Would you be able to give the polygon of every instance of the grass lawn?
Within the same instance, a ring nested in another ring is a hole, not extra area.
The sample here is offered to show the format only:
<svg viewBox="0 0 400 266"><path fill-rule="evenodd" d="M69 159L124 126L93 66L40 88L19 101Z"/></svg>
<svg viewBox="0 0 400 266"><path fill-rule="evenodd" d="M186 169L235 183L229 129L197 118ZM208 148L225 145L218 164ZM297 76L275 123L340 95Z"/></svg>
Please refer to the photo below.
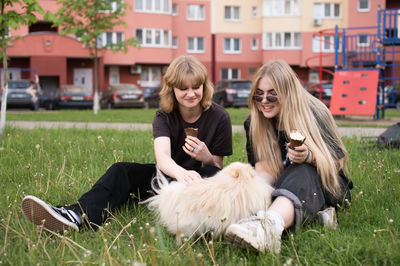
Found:
<svg viewBox="0 0 400 266"><path fill-rule="evenodd" d="M281 255L263 254L238 248L226 242L220 237L214 239L211 235L196 239L188 239L181 247L175 243L175 237L169 234L155 222L154 215L141 205L131 204L114 213L109 223L96 232L88 230L78 233L69 233L63 236L42 230L27 221L20 210L21 199L28 194L35 195L55 205L74 203L82 193L86 192L111 164L119 161L154 162L151 132L106 130L50 129L27 130L7 128L5 136L0 137L0 174L2 182L0 201L0 263L7 265L69 264L126 265L137 262L153 265L210 265L214 263L221 265L282 265L291 261L293 265L400 265L400 153L396 150L364 149L370 144L358 142L354 139L344 139L350 155L349 170L355 186L352 192L353 200L350 209L338 211L339 229L333 230L316 225L304 227L292 237L283 241ZM246 162L244 136L237 132L234 136L234 154L224 160L225 165L234 161Z"/></svg>
<svg viewBox="0 0 400 266"><path fill-rule="evenodd" d="M62 110L52 111L34 112L30 111L18 112L12 111L7 113L7 120L14 121L58 121L81 122L111 122L134 123L152 123L156 109L114 109L110 110L100 110L97 116L93 115L93 110ZM246 108L225 108L230 115L231 119L233 125L242 125L250 110ZM340 123L339 126L351 127L388 127L384 125L378 125L371 120L370 122L357 124L351 123ZM390 109L386 109L386 118L396 117L400 117L400 110Z"/></svg>

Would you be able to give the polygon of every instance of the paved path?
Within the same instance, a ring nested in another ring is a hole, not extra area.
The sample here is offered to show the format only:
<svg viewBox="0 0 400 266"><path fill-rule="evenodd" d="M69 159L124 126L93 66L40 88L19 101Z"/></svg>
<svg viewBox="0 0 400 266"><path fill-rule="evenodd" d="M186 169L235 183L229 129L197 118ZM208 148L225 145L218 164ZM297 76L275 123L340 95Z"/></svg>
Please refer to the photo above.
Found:
<svg viewBox="0 0 400 266"><path fill-rule="evenodd" d="M132 130L151 130L151 124L137 123L107 123L93 122L89 123L83 122L41 122L19 121L7 121L8 125L20 128L28 129L41 128L77 128L100 129L105 129ZM386 128L376 128L354 127L342 127L338 129L341 136L353 137L375 137L380 135ZM238 125L233 125L233 132L243 132L243 127Z"/></svg>

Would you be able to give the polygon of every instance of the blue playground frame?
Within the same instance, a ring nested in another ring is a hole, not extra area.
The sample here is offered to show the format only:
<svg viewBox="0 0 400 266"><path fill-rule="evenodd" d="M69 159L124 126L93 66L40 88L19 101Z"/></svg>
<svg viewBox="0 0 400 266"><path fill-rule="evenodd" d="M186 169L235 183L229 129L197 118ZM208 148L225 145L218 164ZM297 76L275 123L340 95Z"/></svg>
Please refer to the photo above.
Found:
<svg viewBox="0 0 400 266"><path fill-rule="evenodd" d="M379 70L379 78L377 90L377 100L376 111L374 119L384 118L385 108L395 107L400 108L400 101L396 93L396 89L400 90L400 9L381 9L378 5L377 26L342 28L335 27L335 70L344 70L348 71L366 69L375 69Z"/></svg>

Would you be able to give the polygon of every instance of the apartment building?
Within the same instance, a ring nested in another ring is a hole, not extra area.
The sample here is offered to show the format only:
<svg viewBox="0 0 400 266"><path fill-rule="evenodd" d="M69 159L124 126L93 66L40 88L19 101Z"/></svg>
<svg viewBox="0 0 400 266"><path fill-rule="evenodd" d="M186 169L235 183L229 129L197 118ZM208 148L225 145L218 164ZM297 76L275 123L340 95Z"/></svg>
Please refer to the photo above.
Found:
<svg viewBox="0 0 400 266"><path fill-rule="evenodd" d="M127 53L106 50L101 54L99 68L99 87L102 92L108 84L119 83L133 83L143 88L160 85L163 73L172 59L180 55L189 54L195 56L206 66L213 81L216 82L222 79L251 79L259 67L265 62L271 59L284 59L295 69L303 84L319 79L317 68L320 64L329 69L334 70L334 29L336 25L341 28L363 26L376 26L378 4L383 8L400 8L400 2L392 0L229 0L125 0L132 8L126 10L125 20L127 27L120 26L102 35L101 44L116 43L127 38L136 37L141 44L140 48L129 48ZM21 69L34 69L39 76L42 88L55 88L65 84L81 84L93 91L93 64L88 50L72 36L60 36L57 28L52 28L50 22L46 21L39 15L37 24L10 31L12 36L19 36L7 50L11 79L32 78L32 73L26 73ZM44 10L56 11L58 7L55 0L37 0ZM360 46L369 41L361 36ZM330 79L328 73L322 79Z"/></svg>

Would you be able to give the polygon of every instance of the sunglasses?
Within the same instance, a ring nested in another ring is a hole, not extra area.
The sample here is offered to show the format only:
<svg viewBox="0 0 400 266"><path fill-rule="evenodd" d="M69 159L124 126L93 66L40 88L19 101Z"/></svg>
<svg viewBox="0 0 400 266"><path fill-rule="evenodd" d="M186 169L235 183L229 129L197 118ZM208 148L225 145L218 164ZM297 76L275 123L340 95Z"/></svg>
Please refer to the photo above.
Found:
<svg viewBox="0 0 400 266"><path fill-rule="evenodd" d="M278 97L273 95L266 95L266 98L268 102L272 103L278 101ZM262 102L264 98L264 94L262 95L255 95L253 96L253 100L257 102Z"/></svg>

